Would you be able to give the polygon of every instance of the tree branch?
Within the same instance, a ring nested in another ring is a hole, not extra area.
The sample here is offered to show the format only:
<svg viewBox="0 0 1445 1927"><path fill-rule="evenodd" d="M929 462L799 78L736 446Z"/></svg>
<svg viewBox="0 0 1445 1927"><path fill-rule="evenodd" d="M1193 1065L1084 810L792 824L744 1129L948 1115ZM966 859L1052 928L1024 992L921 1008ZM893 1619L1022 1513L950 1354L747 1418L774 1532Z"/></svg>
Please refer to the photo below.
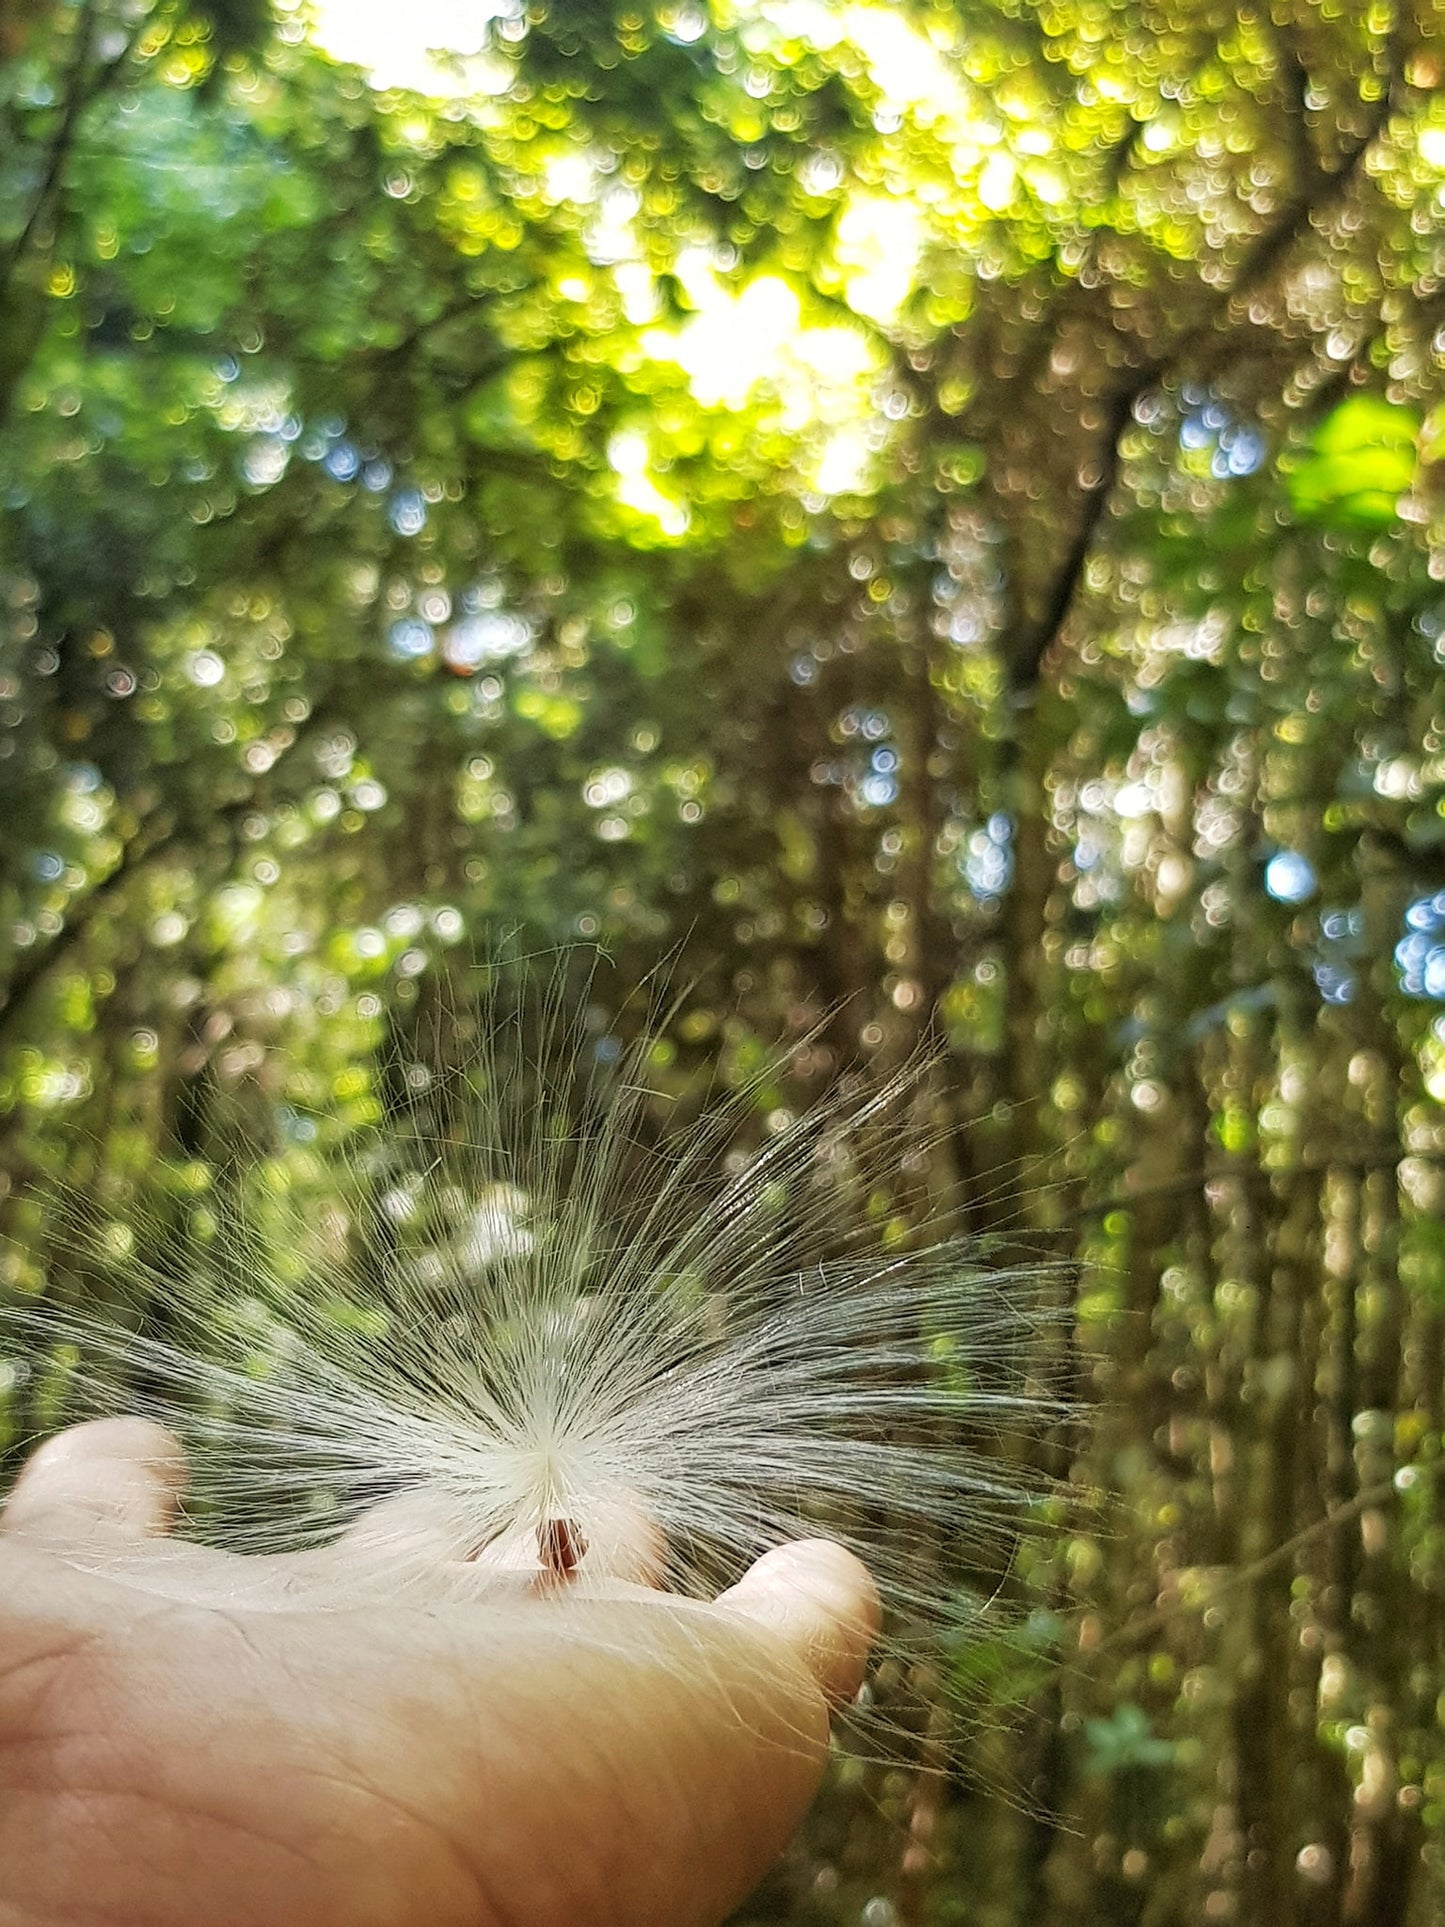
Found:
<svg viewBox="0 0 1445 1927"><path fill-rule="evenodd" d="M1017 695L1030 691L1038 680L1043 660L1066 624L1084 574L1097 530L1108 508L1120 468L1122 439L1137 402L1160 377L1161 369L1152 364L1115 390L1107 402L1105 423L1096 448L1088 463L1096 473L1080 486L1081 504L1069 543L1051 581L1040 615L1027 628L1010 654L1010 686Z"/></svg>
<svg viewBox="0 0 1445 1927"><path fill-rule="evenodd" d="M132 55L136 34L128 36L120 52L100 65L88 82L86 77L97 20L99 0L84 0L75 29L75 41L60 121L53 136L39 187L21 230L0 259L0 298L25 256L58 191L66 163L72 153L81 115L107 90Z"/></svg>
<svg viewBox="0 0 1445 1927"><path fill-rule="evenodd" d="M1015 694L1026 694L1036 684L1044 661L1069 621L1096 535L1109 504L1121 464L1121 442L1135 406L1144 395L1193 359L1195 371L1207 377L1230 341L1229 325L1239 304L1268 281L1313 222L1345 194L1392 115L1404 68L1403 10L1396 10L1387 79L1364 127L1334 168L1320 168L1306 142L1309 170L1280 217L1253 240L1229 283L1164 353L1130 375L1109 397L1104 425L1093 448L1080 465L1080 475L1092 469L1094 478L1080 486L1071 534L1047 588L1039 616L1025 630L1010 656L1010 682ZM1201 347L1213 340L1216 353L1199 358Z"/></svg>
<svg viewBox="0 0 1445 1927"><path fill-rule="evenodd" d="M0 1053L9 1046L34 994L94 926L97 916L122 887L146 867L186 844L190 835L184 811L174 811L125 842L118 863L67 914L61 926L48 941L29 950L0 990ZM288 749L287 756L344 717L330 695L323 695L313 706ZM264 806L254 783L247 794L219 807L208 816L207 822L228 828ZM225 852L227 862L235 856L234 839Z"/></svg>
<svg viewBox="0 0 1445 1927"><path fill-rule="evenodd" d="M179 841L179 827L174 820L168 828L148 838L142 831L123 845L121 856L115 866L68 914L48 943L34 945L10 974L0 1001L0 1052L8 1047L34 993L57 965L75 948L106 904L128 880L154 858Z"/></svg>

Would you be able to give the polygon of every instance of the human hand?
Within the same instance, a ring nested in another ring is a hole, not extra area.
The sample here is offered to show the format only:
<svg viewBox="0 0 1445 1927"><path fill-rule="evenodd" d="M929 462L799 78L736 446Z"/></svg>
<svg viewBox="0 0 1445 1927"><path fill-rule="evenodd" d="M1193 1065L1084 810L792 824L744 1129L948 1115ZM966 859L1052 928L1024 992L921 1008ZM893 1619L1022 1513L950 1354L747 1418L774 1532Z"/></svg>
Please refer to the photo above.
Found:
<svg viewBox="0 0 1445 1927"><path fill-rule="evenodd" d="M819 1540L775 1551L711 1606L624 1584L578 1597L519 1578L510 1607L483 1600L248 1611L187 1602L189 1575L203 1599L223 1555L163 1539L184 1485L184 1458L172 1437L142 1420L103 1420L60 1435L31 1459L0 1518L0 1927L511 1927L708 1927L743 1899L799 1823L827 1757L828 1707L856 1691L878 1618L866 1571L842 1549ZM140 1585L103 1570L116 1554L130 1561ZM163 1592L142 1583L150 1560L166 1565Z"/></svg>

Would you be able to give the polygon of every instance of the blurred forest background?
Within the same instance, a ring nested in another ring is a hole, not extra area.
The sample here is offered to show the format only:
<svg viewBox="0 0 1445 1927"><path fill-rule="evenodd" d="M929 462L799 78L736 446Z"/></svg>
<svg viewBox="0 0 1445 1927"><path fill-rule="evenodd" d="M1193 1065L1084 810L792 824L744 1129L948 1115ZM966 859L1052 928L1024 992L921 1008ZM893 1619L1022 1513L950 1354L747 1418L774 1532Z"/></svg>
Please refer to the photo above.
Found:
<svg viewBox="0 0 1445 1927"><path fill-rule="evenodd" d="M0 1293L87 1291L32 1198L37 1176L81 1185L122 1243L140 1206L203 1245L220 1177L305 1200L388 1111L388 1067L430 1010L465 1007L469 972L504 928L533 946L601 944L625 986L667 956L687 993L655 1054L659 1082L740 1075L768 1044L823 1023L761 1108L807 1103L852 1065L934 1048L935 1190L973 1229L1068 1258L1097 1420L1074 1477L1095 1494L1020 1578L1035 1660L965 1649L933 1696L1023 1698L957 1780L899 1763L843 1771L748 1921L1420 1927L1445 1915L1445 1537L1440 1479L1445 1340L1445 5L1427 0L474 0L460 52L385 89L317 44L292 0L2 0L0 86ZM43 1371L0 1360L0 1418L10 1454L46 1420ZM922 1765L951 1753L944 1709L921 1732Z"/></svg>

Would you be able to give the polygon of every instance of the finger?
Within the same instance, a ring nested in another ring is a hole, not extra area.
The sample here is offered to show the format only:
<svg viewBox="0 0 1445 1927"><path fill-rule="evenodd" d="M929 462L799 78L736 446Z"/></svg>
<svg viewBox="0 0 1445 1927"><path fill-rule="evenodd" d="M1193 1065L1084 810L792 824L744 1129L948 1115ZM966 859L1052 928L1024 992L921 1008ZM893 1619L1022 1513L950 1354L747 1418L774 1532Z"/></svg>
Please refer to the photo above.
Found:
<svg viewBox="0 0 1445 1927"><path fill-rule="evenodd" d="M82 1424L50 1438L27 1462L0 1516L0 1528L59 1546L77 1547L138 1542L168 1531L187 1484L185 1454L176 1438L159 1425L137 1418L111 1418Z"/></svg>
<svg viewBox="0 0 1445 1927"><path fill-rule="evenodd" d="M761 1557L736 1585L720 1596L717 1605L770 1630L804 1663L831 1704L844 1705L855 1696L863 1680L868 1655L880 1628L881 1610L876 1587L864 1564L839 1545L827 1540L809 1540L778 1547Z"/></svg>
<svg viewBox="0 0 1445 1927"><path fill-rule="evenodd" d="M608 1581L652 1589L662 1586L668 1554L664 1532L640 1506L629 1500L615 1499L590 1508L586 1526L587 1542L577 1569L584 1581Z"/></svg>
<svg viewBox="0 0 1445 1927"><path fill-rule="evenodd" d="M369 1588L434 1591L440 1583L458 1598L475 1598L497 1587L523 1598L535 1591L614 1595L618 1588L655 1589L661 1585L666 1561L665 1535L634 1502L617 1500L590 1506L586 1523L548 1521L539 1526L515 1526L479 1539L476 1507L437 1487L418 1486L369 1506L328 1546L287 1559L296 1577Z"/></svg>
<svg viewBox="0 0 1445 1927"><path fill-rule="evenodd" d="M346 1529L324 1544L246 1561L264 1586L280 1588L296 1602L359 1603L386 1599L436 1602L451 1595L446 1578L464 1570L470 1542L467 1522L456 1502L434 1489L416 1487L384 1498L360 1511ZM248 1575L233 1571L233 1579L244 1585Z"/></svg>
<svg viewBox="0 0 1445 1927"><path fill-rule="evenodd" d="M331 1549L346 1559L360 1563L395 1561L416 1568L456 1561L467 1556L468 1527L457 1503L434 1491L419 1487L393 1495L364 1509L334 1542Z"/></svg>

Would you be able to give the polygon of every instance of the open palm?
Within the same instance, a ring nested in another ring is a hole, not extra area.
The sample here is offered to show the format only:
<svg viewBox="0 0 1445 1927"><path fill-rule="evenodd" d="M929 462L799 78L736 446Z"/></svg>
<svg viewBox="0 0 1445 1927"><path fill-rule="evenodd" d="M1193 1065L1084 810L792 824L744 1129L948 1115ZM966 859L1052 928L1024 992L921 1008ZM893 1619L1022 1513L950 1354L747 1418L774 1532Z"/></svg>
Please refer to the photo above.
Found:
<svg viewBox="0 0 1445 1927"><path fill-rule="evenodd" d="M202 1604L217 1555L161 1538L185 1477L175 1442L144 1422L114 1419L62 1434L31 1460L0 1520L0 1927L53 1927L94 1920L129 1927L705 1927L738 1903L785 1842L811 1799L827 1750L827 1704L856 1690L877 1612L866 1573L841 1549L819 1541L772 1553L716 1604L700 1605L620 1582L607 1596L561 1597L520 1577L512 1600L249 1611ZM166 1582L157 1590L103 1570L118 1553L143 1576L150 1559Z"/></svg>

